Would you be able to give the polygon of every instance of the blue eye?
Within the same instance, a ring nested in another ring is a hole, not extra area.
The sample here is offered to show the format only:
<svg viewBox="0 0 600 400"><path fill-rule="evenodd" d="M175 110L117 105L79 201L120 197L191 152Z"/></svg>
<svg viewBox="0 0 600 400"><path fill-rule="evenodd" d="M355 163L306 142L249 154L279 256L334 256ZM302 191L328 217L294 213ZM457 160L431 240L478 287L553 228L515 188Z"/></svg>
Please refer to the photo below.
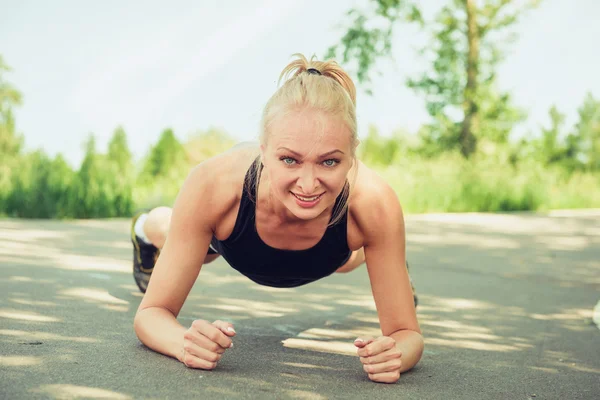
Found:
<svg viewBox="0 0 600 400"><path fill-rule="evenodd" d="M287 157L282 157L280 160L286 165L292 165L296 162L295 161L293 158Z"/></svg>
<svg viewBox="0 0 600 400"><path fill-rule="evenodd" d="M333 159L329 159L322 162L328 167L332 167L339 163L339 160Z"/></svg>

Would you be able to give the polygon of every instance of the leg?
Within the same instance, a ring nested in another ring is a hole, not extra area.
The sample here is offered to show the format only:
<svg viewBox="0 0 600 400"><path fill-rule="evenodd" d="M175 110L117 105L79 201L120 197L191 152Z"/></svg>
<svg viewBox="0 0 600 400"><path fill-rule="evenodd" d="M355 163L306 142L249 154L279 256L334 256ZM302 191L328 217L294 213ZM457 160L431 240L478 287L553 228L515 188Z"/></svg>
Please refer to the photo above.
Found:
<svg viewBox="0 0 600 400"><path fill-rule="evenodd" d="M160 249L164 246L169 228L171 219L172 209L169 207L158 207L153 209L149 212L145 222L144 221L143 230L145 235L154 246Z"/></svg>
<svg viewBox="0 0 600 400"><path fill-rule="evenodd" d="M158 207L151 210L148 214L148 216L143 226L144 233L153 245L159 249L163 247L166 240L171 220L172 210L170 207ZM219 254L207 254L203 264L207 264L219 257Z"/></svg>

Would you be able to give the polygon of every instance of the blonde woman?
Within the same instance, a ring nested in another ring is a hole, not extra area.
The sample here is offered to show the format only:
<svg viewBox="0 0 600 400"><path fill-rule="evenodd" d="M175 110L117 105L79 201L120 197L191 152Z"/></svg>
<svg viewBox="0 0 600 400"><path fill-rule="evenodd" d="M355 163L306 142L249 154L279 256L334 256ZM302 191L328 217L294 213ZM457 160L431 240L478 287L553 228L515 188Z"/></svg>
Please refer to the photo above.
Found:
<svg viewBox="0 0 600 400"><path fill-rule="evenodd" d="M300 54L296 59L284 68L280 76L286 81L270 98L263 111L259 144L242 144L195 167L184 182L173 208L160 207L135 217L132 223L132 239L134 246L134 277L144 295L134 320L135 331L141 342L154 351L176 358L189 368L214 369L224 353L233 345L235 331L231 322L195 320L188 328L175 319L204 265L221 256L235 269L258 284L279 287L293 287L308 284L336 272L350 272L365 261L383 336L376 338L357 338L354 343L364 370L372 381L392 383L420 360L424 344L415 310L416 300L405 263L405 234L403 212L397 196L388 184L356 158L357 134L355 85L345 71L334 61L308 60Z"/></svg>

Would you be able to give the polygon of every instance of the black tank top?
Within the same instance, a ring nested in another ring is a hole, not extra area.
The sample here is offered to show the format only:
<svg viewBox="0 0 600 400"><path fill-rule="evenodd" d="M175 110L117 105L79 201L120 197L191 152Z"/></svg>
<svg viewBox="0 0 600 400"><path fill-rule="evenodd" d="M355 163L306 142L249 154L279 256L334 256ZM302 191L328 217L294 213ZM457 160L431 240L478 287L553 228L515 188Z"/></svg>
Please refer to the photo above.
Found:
<svg viewBox="0 0 600 400"><path fill-rule="evenodd" d="M347 245L347 207L342 217L335 225L329 226L321 240L311 248L302 250L284 250L271 247L262 241L257 232L255 221L255 203L249 196L246 188L250 187L254 194L257 185L253 182L250 167L245 176L245 181L240 202L240 206L233 231L227 239L220 241L213 236L211 243L212 247L235 269L256 283L267 286L278 287L297 287L323 278L331 274L347 262L352 252ZM345 200L343 192L336 199L334 210Z"/></svg>

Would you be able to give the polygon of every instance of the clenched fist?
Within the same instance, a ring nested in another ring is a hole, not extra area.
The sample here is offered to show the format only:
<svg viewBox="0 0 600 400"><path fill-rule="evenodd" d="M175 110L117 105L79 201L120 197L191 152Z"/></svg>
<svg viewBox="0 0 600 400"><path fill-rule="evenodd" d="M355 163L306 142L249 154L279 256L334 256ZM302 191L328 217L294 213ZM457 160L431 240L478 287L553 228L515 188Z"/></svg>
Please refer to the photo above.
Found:
<svg viewBox="0 0 600 400"><path fill-rule="evenodd" d="M184 334L184 339L182 353L180 361L190 368L196 368L208 370L214 369L224 353L226 349L231 348L233 345L231 338L236 334L232 324L218 320L212 323L204 320L194 320L190 328Z"/></svg>
<svg viewBox="0 0 600 400"><path fill-rule="evenodd" d="M355 340L354 345L358 348L357 353L365 371L371 381L385 383L394 383L398 381L400 377L400 370L402 366L401 358L402 354L396 347L396 342L392 337L383 336L376 339L371 338L363 339L359 338Z"/></svg>

